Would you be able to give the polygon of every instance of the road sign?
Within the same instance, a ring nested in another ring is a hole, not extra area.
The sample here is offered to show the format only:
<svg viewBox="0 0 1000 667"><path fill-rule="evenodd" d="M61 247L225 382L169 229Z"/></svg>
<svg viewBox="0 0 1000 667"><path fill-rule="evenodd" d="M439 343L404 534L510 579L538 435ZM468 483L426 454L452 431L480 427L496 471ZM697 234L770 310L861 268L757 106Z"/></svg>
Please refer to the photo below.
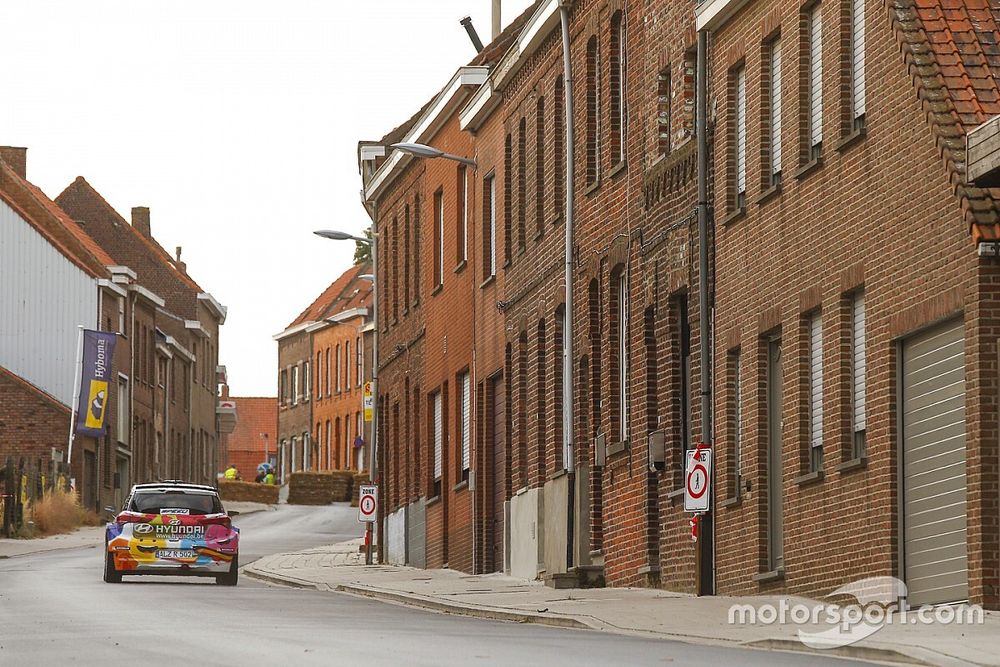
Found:
<svg viewBox="0 0 1000 667"><path fill-rule="evenodd" d="M359 491L359 522L372 522L376 521L377 509L377 486L373 485L361 485Z"/></svg>
<svg viewBox="0 0 1000 667"><path fill-rule="evenodd" d="M712 467L712 450L707 448L695 450L688 450L687 455L687 462L685 470L685 481L684 510L690 512L705 512L709 511L711 473Z"/></svg>
<svg viewBox="0 0 1000 667"><path fill-rule="evenodd" d="M371 422L372 420L374 402L373 400L372 381L364 382L363 395L363 402L364 422Z"/></svg>

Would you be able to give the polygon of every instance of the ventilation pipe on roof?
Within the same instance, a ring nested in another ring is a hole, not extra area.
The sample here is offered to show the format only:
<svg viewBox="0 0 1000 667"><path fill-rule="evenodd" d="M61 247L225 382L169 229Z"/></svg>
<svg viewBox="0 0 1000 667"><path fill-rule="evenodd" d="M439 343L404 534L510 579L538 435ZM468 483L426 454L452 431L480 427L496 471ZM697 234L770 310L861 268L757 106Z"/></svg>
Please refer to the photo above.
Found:
<svg viewBox="0 0 1000 667"><path fill-rule="evenodd" d="M491 40L496 40L501 31L501 0L492 0L492 11Z"/></svg>
<svg viewBox="0 0 1000 667"><path fill-rule="evenodd" d="M464 27L478 54L484 50L484 46L477 32L472 24L471 16L467 16L460 20L460 24Z"/></svg>

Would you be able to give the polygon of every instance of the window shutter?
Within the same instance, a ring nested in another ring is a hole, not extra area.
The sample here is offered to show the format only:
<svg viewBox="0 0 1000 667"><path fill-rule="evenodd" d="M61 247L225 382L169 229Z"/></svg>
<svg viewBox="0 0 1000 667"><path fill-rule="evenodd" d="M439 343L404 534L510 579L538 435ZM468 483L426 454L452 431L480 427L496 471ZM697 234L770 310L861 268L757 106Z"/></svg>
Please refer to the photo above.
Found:
<svg viewBox="0 0 1000 667"><path fill-rule="evenodd" d="M823 443L823 365L822 322L821 315L818 313L812 316L810 324L810 438L812 447L822 447Z"/></svg>
<svg viewBox="0 0 1000 667"><path fill-rule="evenodd" d="M463 377L462 400L462 422L463 426L462 439L462 469L467 471L470 467L470 395L471 391L470 382L470 376L467 372Z"/></svg>
<svg viewBox="0 0 1000 667"><path fill-rule="evenodd" d="M866 376L865 305L863 292L859 292L854 296L853 311L853 326L852 341L853 361L852 365L853 391L853 428L855 432L864 431L866 427L866 389L865 384Z"/></svg>
<svg viewBox="0 0 1000 667"><path fill-rule="evenodd" d="M812 8L811 22L810 51L810 86L809 90L810 122L810 145L814 146L822 142L822 112L823 108L822 93L823 66L822 61L822 29L821 6L817 5Z"/></svg>
<svg viewBox="0 0 1000 667"><path fill-rule="evenodd" d="M745 68L739 68L736 79L736 116L735 120L736 126L736 180L737 192L743 194L746 190L746 120L745 116L746 110L745 87Z"/></svg>
<svg viewBox="0 0 1000 667"><path fill-rule="evenodd" d="M442 476L442 461L443 439L443 410L441 393L437 392L434 397L434 478L439 480Z"/></svg>
<svg viewBox="0 0 1000 667"><path fill-rule="evenodd" d="M495 190L495 178L491 177L489 181L490 217L490 255L489 259L490 265L490 276L495 276L496 272L496 213Z"/></svg>
<svg viewBox="0 0 1000 667"><path fill-rule="evenodd" d="M771 48L771 160L772 174L777 174L781 172L781 114L782 110L781 103L781 39L774 39Z"/></svg>
<svg viewBox="0 0 1000 667"><path fill-rule="evenodd" d="M864 115L866 106L865 74L865 0L853 0L852 25L852 73L853 107L854 118L857 118Z"/></svg>

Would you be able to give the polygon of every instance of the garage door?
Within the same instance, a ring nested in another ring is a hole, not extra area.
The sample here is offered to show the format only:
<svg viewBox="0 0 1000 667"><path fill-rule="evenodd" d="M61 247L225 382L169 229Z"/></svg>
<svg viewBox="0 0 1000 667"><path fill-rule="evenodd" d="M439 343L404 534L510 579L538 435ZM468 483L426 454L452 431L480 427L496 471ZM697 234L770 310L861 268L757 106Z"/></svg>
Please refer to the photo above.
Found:
<svg viewBox="0 0 1000 667"><path fill-rule="evenodd" d="M940 326L906 340L903 346L903 375L902 379L904 574L909 591L909 602L912 606L964 600L968 599L968 568L966 526L966 479L964 350L963 323L959 321Z"/></svg>

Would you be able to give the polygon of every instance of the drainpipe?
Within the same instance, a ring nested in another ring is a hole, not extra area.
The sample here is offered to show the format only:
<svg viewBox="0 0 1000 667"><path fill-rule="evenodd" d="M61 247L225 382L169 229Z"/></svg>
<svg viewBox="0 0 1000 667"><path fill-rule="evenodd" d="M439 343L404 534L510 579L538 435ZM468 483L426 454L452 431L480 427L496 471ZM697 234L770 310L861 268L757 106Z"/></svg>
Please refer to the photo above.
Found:
<svg viewBox="0 0 1000 667"><path fill-rule="evenodd" d="M697 44L696 106L697 120L696 125L698 197L697 209L699 240L699 310L701 413L701 442L710 446L712 442L712 411L711 336L709 274L708 148L707 137L707 30L698 31ZM696 577L699 583L698 593L714 589L714 533L710 520L702 522L704 527L709 529L707 539L701 540L698 546L697 568ZM701 573L706 563L712 572L710 581L702 581Z"/></svg>
<svg viewBox="0 0 1000 667"><path fill-rule="evenodd" d="M382 485L377 483L377 444L379 404L378 372L379 364L378 346L379 332L378 309L379 305L378 272L378 248L377 201L367 202L362 189L362 200L368 210L372 223L371 248L372 272L372 322L373 326L372 343L372 367L371 371L372 401L371 441L369 447L369 465L370 483L378 485L380 493L377 511L379 519L379 534L369 535L366 556L366 564L373 564L373 541L385 534L384 497ZM374 175L374 160L368 160L365 166L368 176L365 183Z"/></svg>
<svg viewBox="0 0 1000 667"><path fill-rule="evenodd" d="M571 63L569 13L573 5L573 0L560 0L560 17L562 34L565 107L566 148L565 191L566 198L565 219L565 255L564 259L565 301L563 324L562 406L563 410L563 462L568 474L567 521L567 569L574 563L575 521L575 458L573 440L574 408L573 397L573 284L572 279L574 235L573 207L574 203L575 134L574 129L573 84Z"/></svg>

